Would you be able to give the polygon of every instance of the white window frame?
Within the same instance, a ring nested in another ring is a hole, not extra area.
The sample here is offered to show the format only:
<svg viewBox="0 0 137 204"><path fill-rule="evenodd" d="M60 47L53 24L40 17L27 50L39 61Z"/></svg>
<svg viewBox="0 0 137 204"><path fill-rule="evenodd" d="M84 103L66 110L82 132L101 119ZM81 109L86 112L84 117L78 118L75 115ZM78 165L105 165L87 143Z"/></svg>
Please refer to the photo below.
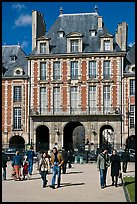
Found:
<svg viewBox="0 0 137 204"><path fill-rule="evenodd" d="M109 60L104 60L103 63L103 78L108 79L110 79L111 75L111 61ZM109 67L108 65L109 62ZM107 62L107 66L106 64Z"/></svg>
<svg viewBox="0 0 137 204"><path fill-rule="evenodd" d="M94 60L90 61L89 62L89 79L94 78L98 77L97 76L97 62ZM95 66L94 67L94 65L95 65Z"/></svg>
<svg viewBox="0 0 137 204"><path fill-rule="evenodd" d="M130 119L129 117L130 128L135 128L135 105L130 105Z"/></svg>
<svg viewBox="0 0 137 204"><path fill-rule="evenodd" d="M74 40L70 40L70 45L71 53L78 52L79 52L79 40L77 39L72 39Z"/></svg>
<svg viewBox="0 0 137 204"><path fill-rule="evenodd" d="M78 88L77 86L72 86L74 87L70 87L70 102L71 112L72 114L78 112L78 103L79 99Z"/></svg>
<svg viewBox="0 0 137 204"><path fill-rule="evenodd" d="M22 126L21 125L22 117L21 119L22 115L21 117L21 112L22 112L20 107L14 107L13 110L13 129L21 129Z"/></svg>
<svg viewBox="0 0 137 204"><path fill-rule="evenodd" d="M43 114L47 113L48 100L47 89L46 87L40 87L40 110L41 114Z"/></svg>
<svg viewBox="0 0 137 204"><path fill-rule="evenodd" d="M95 86L89 86L89 110L90 114L96 113L97 111L97 87Z"/></svg>
<svg viewBox="0 0 137 204"><path fill-rule="evenodd" d="M40 62L40 80L47 80L47 63L45 62Z"/></svg>
<svg viewBox="0 0 137 204"><path fill-rule="evenodd" d="M130 79L130 95L135 95L135 79Z"/></svg>
<svg viewBox="0 0 137 204"><path fill-rule="evenodd" d="M78 61L71 61L70 64L70 75L72 80L76 80L75 79L77 80L79 75L79 71L78 68L79 70L79 65Z"/></svg>
<svg viewBox="0 0 137 204"><path fill-rule="evenodd" d="M13 94L14 92L13 98L13 102L21 102L22 100L22 87L20 86L14 86L13 89Z"/></svg>
<svg viewBox="0 0 137 204"><path fill-rule="evenodd" d="M61 103L61 98L60 87L53 87L53 109L55 110L53 110L55 114L62 112L60 111Z"/></svg>
<svg viewBox="0 0 137 204"><path fill-rule="evenodd" d="M54 61L53 64L53 80L60 80L61 76L60 77L61 73L61 65L60 61Z"/></svg>
<svg viewBox="0 0 137 204"><path fill-rule="evenodd" d="M110 90L110 86L106 85L104 85L103 88L103 103L104 113L106 114L110 113L111 109L111 97L110 93L111 95Z"/></svg>
<svg viewBox="0 0 137 204"><path fill-rule="evenodd" d="M111 49L111 47L110 40L104 40L104 51L110 51Z"/></svg>

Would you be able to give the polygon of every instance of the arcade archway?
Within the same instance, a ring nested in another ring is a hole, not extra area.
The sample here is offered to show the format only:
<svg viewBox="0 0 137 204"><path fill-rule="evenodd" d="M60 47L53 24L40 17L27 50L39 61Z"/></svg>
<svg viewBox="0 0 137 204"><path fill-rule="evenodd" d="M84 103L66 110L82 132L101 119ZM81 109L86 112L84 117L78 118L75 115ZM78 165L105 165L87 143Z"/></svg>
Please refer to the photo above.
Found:
<svg viewBox="0 0 137 204"><path fill-rule="evenodd" d="M21 150L25 149L25 141L23 137L18 135L14 136L12 136L9 141L9 148L14 148L17 150L23 151Z"/></svg>
<svg viewBox="0 0 137 204"><path fill-rule="evenodd" d="M37 126L36 133L36 149L37 153L39 151L45 151L49 150L49 130L47 126L43 125L42 125L38 127Z"/></svg>
<svg viewBox="0 0 137 204"><path fill-rule="evenodd" d="M64 148L68 150L75 149L73 148L78 148L79 146L79 145L83 144L83 141L85 141L85 130L83 125L79 122L69 122L64 128L64 133L63 138L64 136L63 140L64 138Z"/></svg>
<svg viewBox="0 0 137 204"><path fill-rule="evenodd" d="M109 150L114 147L114 130L112 126L108 125L105 125L101 127L100 130L100 141L99 145L100 143L100 148L103 147L107 147L108 149Z"/></svg>

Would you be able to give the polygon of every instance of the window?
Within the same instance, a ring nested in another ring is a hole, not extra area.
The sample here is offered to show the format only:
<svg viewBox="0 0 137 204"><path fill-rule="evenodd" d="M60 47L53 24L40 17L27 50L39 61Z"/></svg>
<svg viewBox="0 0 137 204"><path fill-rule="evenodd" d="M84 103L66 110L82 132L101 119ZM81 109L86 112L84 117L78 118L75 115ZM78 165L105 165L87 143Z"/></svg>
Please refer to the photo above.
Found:
<svg viewBox="0 0 137 204"><path fill-rule="evenodd" d="M135 79L130 79L130 95L135 95Z"/></svg>
<svg viewBox="0 0 137 204"><path fill-rule="evenodd" d="M103 89L103 99L104 109L104 113L110 113L110 86L104 86Z"/></svg>
<svg viewBox="0 0 137 204"><path fill-rule="evenodd" d="M104 61L103 66L103 77L106 78L110 78L110 61Z"/></svg>
<svg viewBox="0 0 137 204"><path fill-rule="evenodd" d="M45 54L46 52L46 43L40 43L40 53Z"/></svg>
<svg viewBox="0 0 137 204"><path fill-rule="evenodd" d="M89 78L96 78L96 61L90 61L89 64Z"/></svg>
<svg viewBox="0 0 137 204"><path fill-rule="evenodd" d="M90 86L89 89L89 109L91 114L96 112L97 103L96 92L96 86Z"/></svg>
<svg viewBox="0 0 137 204"><path fill-rule="evenodd" d="M53 67L53 79L58 80L60 79L60 62L54 62Z"/></svg>
<svg viewBox="0 0 137 204"><path fill-rule="evenodd" d="M16 56L14 55L12 56L10 56L10 61L11 61L15 62L16 60Z"/></svg>
<svg viewBox="0 0 137 204"><path fill-rule="evenodd" d="M71 40L71 52L78 52L78 40Z"/></svg>
<svg viewBox="0 0 137 204"><path fill-rule="evenodd" d="M21 108L13 108L13 129L21 129Z"/></svg>
<svg viewBox="0 0 137 204"><path fill-rule="evenodd" d="M46 87L41 87L40 90L40 102L41 114L43 114L47 112L47 103L48 105L47 100L47 92Z"/></svg>
<svg viewBox="0 0 137 204"><path fill-rule="evenodd" d="M70 104L71 108L71 113L73 113L77 112L78 108L78 87L71 87L70 92L71 96L70 94L70 100L71 100Z"/></svg>
<svg viewBox="0 0 137 204"><path fill-rule="evenodd" d="M96 32L97 31L93 30L91 31L90 32L90 36L94 37L96 33Z"/></svg>
<svg viewBox="0 0 137 204"><path fill-rule="evenodd" d="M110 51L110 40L104 40L104 50L106 51Z"/></svg>
<svg viewBox="0 0 137 204"><path fill-rule="evenodd" d="M54 101L53 102L54 106L53 104L54 108L54 113L60 113L60 106L61 102L59 101L61 101L60 92L60 88L58 87L54 87L53 90L53 99Z"/></svg>
<svg viewBox="0 0 137 204"><path fill-rule="evenodd" d="M78 79L78 62L71 62L71 79Z"/></svg>
<svg viewBox="0 0 137 204"><path fill-rule="evenodd" d="M41 62L40 65L40 79L42 80L46 80L47 76L46 75L46 63Z"/></svg>
<svg viewBox="0 0 137 204"><path fill-rule="evenodd" d="M135 128L135 105L130 105L130 128Z"/></svg>
<svg viewBox="0 0 137 204"><path fill-rule="evenodd" d="M16 102L21 102L22 97L21 96L21 86L14 86L14 94L13 101Z"/></svg>

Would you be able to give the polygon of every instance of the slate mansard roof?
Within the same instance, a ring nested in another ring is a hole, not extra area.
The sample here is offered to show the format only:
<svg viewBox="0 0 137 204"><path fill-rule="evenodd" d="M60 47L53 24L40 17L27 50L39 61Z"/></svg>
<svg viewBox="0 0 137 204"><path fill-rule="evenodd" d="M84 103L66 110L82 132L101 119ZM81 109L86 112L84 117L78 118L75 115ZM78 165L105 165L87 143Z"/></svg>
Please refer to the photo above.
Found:
<svg viewBox="0 0 137 204"><path fill-rule="evenodd" d="M109 35L113 37L109 32L105 26L103 22L102 23L102 28L98 28L98 17L99 17L98 13L81 13L77 14L65 14L59 15L59 16L46 34L45 37L50 38L50 54L67 54L67 35L72 32L76 32L80 33L83 37L82 36L83 44L83 53L89 53L100 52L100 45L101 41L100 37L104 35ZM114 51L121 51L118 45L114 42ZM64 33L64 37L60 38L58 34L58 31L63 31ZM91 36L90 35L90 31L94 30L96 33L95 37ZM35 48L29 55L33 55L37 54L37 50Z"/></svg>
<svg viewBox="0 0 137 204"><path fill-rule="evenodd" d="M26 55L25 53L19 45L3 45L2 48L2 61L3 73L3 77L13 77L13 76L15 77L13 73L16 68L21 68L23 69L23 73L22 77L25 78L23 77L28 77L27 72L28 68L27 70L27 62ZM12 62L11 57L15 57L15 61L13 60ZM17 79L18 77L17 75Z"/></svg>

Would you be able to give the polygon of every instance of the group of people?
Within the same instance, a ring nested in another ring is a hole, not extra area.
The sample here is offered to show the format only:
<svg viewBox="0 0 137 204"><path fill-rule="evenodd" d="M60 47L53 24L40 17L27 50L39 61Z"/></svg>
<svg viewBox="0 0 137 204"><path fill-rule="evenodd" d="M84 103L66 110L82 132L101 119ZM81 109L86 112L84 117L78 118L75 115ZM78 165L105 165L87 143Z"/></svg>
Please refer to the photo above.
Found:
<svg viewBox="0 0 137 204"><path fill-rule="evenodd" d="M71 151L67 152L64 148L61 154L58 150L57 147L54 147L51 154L48 154L48 152L42 152L38 157L38 162L37 171L38 169L41 176L43 188L45 188L47 184L48 180L47 179L47 175L52 169L52 175L51 188L55 189L55 185L56 177L57 175L57 188L61 187L60 186L61 176L61 171L66 174L66 167L67 163L69 164L69 168L71 168L72 157L72 153ZM101 188L105 188L106 186L106 182L107 170L110 165L111 167L112 186L117 186L119 174L121 173L121 165L120 158L117 153L117 152L114 148L110 157L108 153L107 149L103 148L102 147L102 151L98 154L97 161L97 168L100 173L100 184ZM16 151L16 155L13 157L12 164L11 164L15 174L14 175L14 179L17 180L21 180L21 167L23 167L23 179L25 179L25 176L32 175L33 169L33 158L35 155L33 148L31 147L26 153L24 162L22 159L22 157L19 152L20 151ZM3 180L6 180L6 172L7 162L8 160L3 150L2 155L2 160L3 176ZM126 172L128 160L124 159L123 160L123 172ZM125 157L128 158L128 154L125 154Z"/></svg>
<svg viewBox="0 0 137 204"><path fill-rule="evenodd" d="M107 170L109 166L111 166L111 170L112 186L118 187L117 186L118 182L118 178L120 177L122 173L121 172L121 164L120 157L117 153L117 150L115 149L112 150L112 154L113 155L109 156L108 151L106 148L102 148L102 151L98 154L97 161L97 168L100 173L100 185L102 189L106 187L106 182ZM123 152L122 159L123 163L122 168L123 168L123 172L126 172L127 166L127 162L128 164L129 158L128 152L125 148L125 152Z"/></svg>

